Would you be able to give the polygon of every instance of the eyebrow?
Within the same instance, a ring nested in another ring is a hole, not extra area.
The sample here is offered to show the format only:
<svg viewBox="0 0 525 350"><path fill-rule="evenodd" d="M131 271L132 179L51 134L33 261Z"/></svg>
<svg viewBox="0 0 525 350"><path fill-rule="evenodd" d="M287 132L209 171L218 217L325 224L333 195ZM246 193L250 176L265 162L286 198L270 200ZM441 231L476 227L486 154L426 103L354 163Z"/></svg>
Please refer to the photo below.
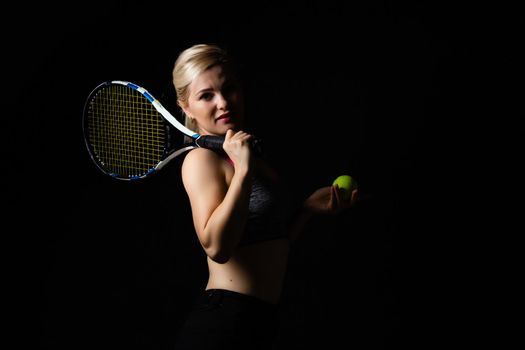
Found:
<svg viewBox="0 0 525 350"><path fill-rule="evenodd" d="M231 85L235 83L235 80L227 78L222 82L222 87ZM213 90L215 89L212 87L206 87L208 88L204 88L196 92L195 95L198 95L204 92L214 91Z"/></svg>
<svg viewBox="0 0 525 350"><path fill-rule="evenodd" d="M211 87L207 87L209 88L205 88L200 90L195 94L199 94L203 92L211 91L214 89Z"/></svg>

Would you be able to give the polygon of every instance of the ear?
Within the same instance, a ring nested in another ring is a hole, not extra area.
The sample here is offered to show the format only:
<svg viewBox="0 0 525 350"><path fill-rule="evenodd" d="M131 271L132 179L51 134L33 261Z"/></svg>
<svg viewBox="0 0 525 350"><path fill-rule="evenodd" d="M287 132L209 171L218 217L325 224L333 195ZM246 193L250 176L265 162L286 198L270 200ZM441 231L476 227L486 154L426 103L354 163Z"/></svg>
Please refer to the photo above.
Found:
<svg viewBox="0 0 525 350"><path fill-rule="evenodd" d="M184 115L190 118L191 119L193 119L193 117L191 117L191 115L188 110L187 106L185 106L178 101L177 100L177 104L181 109L184 113Z"/></svg>
<svg viewBox="0 0 525 350"><path fill-rule="evenodd" d="M185 117L190 119L190 120L194 121L194 119L191 114L189 114L187 110L183 108L184 115Z"/></svg>

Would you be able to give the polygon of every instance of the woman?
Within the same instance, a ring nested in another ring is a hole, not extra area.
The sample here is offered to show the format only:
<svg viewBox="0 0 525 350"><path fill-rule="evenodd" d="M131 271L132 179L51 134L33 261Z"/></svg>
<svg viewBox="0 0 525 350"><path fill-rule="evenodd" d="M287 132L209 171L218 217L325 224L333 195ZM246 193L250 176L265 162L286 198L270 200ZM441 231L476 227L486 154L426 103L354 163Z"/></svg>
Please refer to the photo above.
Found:
<svg viewBox="0 0 525 350"><path fill-rule="evenodd" d="M277 308L285 275L290 244L310 217L317 213L336 213L352 205L357 199L357 191L353 192L350 200L344 202L337 186L324 187L314 192L307 200L291 222L287 211L285 192L275 171L252 151L253 136L243 131L244 113L242 86L229 56L221 47L201 44L190 47L180 54L173 69L173 81L177 94L178 103L185 115L187 127L203 135L224 135L223 153L199 147L187 153L182 166L182 180L190 202L195 230L207 257L209 277L206 289L190 314L178 337L177 349L268 349L278 326Z"/></svg>

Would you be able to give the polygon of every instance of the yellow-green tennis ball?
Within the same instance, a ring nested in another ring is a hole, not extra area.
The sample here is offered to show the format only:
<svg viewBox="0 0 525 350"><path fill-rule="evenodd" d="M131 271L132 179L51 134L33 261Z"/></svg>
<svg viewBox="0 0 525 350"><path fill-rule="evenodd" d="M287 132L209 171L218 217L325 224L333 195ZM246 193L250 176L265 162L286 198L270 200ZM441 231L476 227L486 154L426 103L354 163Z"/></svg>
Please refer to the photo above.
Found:
<svg viewBox="0 0 525 350"><path fill-rule="evenodd" d="M357 188L357 183L351 176L347 175L341 175L334 180L333 185L337 185L341 190L343 196L343 200L348 200L351 195L352 191Z"/></svg>

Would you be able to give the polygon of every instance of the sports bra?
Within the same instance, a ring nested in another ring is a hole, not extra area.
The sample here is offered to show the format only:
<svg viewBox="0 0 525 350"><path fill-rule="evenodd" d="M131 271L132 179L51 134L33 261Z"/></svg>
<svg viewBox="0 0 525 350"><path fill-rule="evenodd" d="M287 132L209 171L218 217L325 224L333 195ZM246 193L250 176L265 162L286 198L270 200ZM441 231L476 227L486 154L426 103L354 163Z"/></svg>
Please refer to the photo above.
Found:
<svg viewBox="0 0 525 350"><path fill-rule="evenodd" d="M286 190L276 182L268 178L255 174L252 179L252 187L249 202L249 212L244 234L238 246L243 246L270 240L288 237L288 230L287 226L289 207L289 200ZM233 166L233 162L225 154L221 155Z"/></svg>
<svg viewBox="0 0 525 350"><path fill-rule="evenodd" d="M288 237L287 222L287 203L286 192L276 183L268 179L255 175L252 180L252 188L249 201L249 212L244 233L239 245L243 246L264 241Z"/></svg>

